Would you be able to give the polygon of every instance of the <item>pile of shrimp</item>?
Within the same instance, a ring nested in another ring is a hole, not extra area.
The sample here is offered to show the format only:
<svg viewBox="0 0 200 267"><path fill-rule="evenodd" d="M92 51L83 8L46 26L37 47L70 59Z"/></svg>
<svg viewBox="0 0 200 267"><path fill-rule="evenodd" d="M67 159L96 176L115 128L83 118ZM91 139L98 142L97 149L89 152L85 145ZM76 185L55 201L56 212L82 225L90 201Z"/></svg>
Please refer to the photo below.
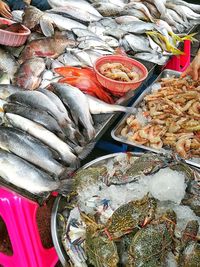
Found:
<svg viewBox="0 0 200 267"><path fill-rule="evenodd" d="M187 78L165 78L160 81L161 88L145 96L140 106L140 108L145 119L145 123L137 119L137 116L131 115L127 118L125 127L121 130L121 135L130 141L138 144L147 146L156 149L160 149L167 146L172 149L182 157L185 158L200 157L200 81L194 81Z"/></svg>
<svg viewBox="0 0 200 267"><path fill-rule="evenodd" d="M102 65L99 69L99 72L106 77L111 79L113 80L125 82L136 82L140 80L141 76L139 72L141 71L139 69L135 67L129 68L124 66L123 64L119 63L115 62L117 63L106 63Z"/></svg>

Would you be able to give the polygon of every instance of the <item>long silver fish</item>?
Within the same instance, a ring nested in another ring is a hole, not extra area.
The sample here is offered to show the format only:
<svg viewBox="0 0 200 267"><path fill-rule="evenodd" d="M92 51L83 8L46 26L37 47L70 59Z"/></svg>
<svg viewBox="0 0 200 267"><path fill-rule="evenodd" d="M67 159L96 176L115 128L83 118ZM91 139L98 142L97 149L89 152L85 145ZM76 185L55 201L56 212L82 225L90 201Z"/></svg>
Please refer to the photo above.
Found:
<svg viewBox="0 0 200 267"><path fill-rule="evenodd" d="M126 35L124 38L128 43L133 51L137 52L139 51L144 52L142 51L148 52L152 52L152 49L150 48L148 39L144 38L146 37L134 35L132 34L128 34L130 35Z"/></svg>
<svg viewBox="0 0 200 267"><path fill-rule="evenodd" d="M115 20L118 24L122 24L135 21L141 21L136 17L127 15L123 15L123 16L116 17Z"/></svg>
<svg viewBox="0 0 200 267"><path fill-rule="evenodd" d="M11 94L21 91L23 91L23 89L17 86L4 84L1 84L0 87L0 99L6 100Z"/></svg>
<svg viewBox="0 0 200 267"><path fill-rule="evenodd" d="M18 68L18 64L15 59L11 54L10 56L10 53L6 51L1 48L0 49L0 69L4 71L9 74L9 79L12 80Z"/></svg>
<svg viewBox="0 0 200 267"><path fill-rule="evenodd" d="M110 104L104 102L96 98L89 95L86 95L86 97L88 101L89 107L91 114L111 113L118 112L135 113L135 109L131 107L126 107L118 105Z"/></svg>
<svg viewBox="0 0 200 267"><path fill-rule="evenodd" d="M0 148L7 151L11 152L20 157L39 167L45 171L57 177L58 177L64 173L65 168L54 159L55 156L49 148L37 140L33 138L29 135L25 133L20 130L9 127L0 127Z"/></svg>
<svg viewBox="0 0 200 267"><path fill-rule="evenodd" d="M42 93L38 91L25 91L21 92L18 92L14 94L10 95L9 99L8 97L8 102L12 102L17 103L28 106L45 111L53 116L58 122L60 126L64 128L64 129L68 127L68 123L70 124L71 122L70 118L60 111L54 103L47 96Z"/></svg>
<svg viewBox="0 0 200 267"><path fill-rule="evenodd" d="M83 125L87 132L88 140L92 140L95 135L95 130L93 126L93 122L89 110L88 102L86 97L78 88L65 84L53 83L52 86L53 86L53 90L62 100L65 105L69 107L72 117L77 125L79 120L80 121L82 125Z"/></svg>
<svg viewBox="0 0 200 267"><path fill-rule="evenodd" d="M11 125L28 133L41 141L54 150L58 152L61 158L61 160L72 167L76 168L79 167L79 162L78 158L74 155L72 149L64 142L60 139L54 134L43 127L40 124L33 122L30 120L18 115L9 113L6 113L6 118Z"/></svg>
<svg viewBox="0 0 200 267"><path fill-rule="evenodd" d="M53 117L44 111L27 106L19 105L21 104L11 103L7 103L9 104L4 104L3 109L5 112L10 113L16 114L26 118L30 120L40 124L50 131L54 133L63 140L67 139L66 138L66 135L58 124L54 117Z"/></svg>
<svg viewBox="0 0 200 267"><path fill-rule="evenodd" d="M186 1L178 0L171 0L169 1L177 5L181 5L189 7L189 8L198 13L200 13L200 5L198 4L187 3Z"/></svg>
<svg viewBox="0 0 200 267"><path fill-rule="evenodd" d="M70 192L72 188L72 180L63 180L62 182L58 181L54 181L51 176L40 170L31 164L15 155L2 150L0 150L0 177L8 183L10 183L17 187L25 190L33 194L41 194L41 193L53 191Z"/></svg>
<svg viewBox="0 0 200 267"><path fill-rule="evenodd" d="M154 22L154 19L150 13L149 9L142 3L135 2L131 2L128 4L126 5L131 8L133 7L135 9L142 11L146 16L149 20L149 21Z"/></svg>
<svg viewBox="0 0 200 267"><path fill-rule="evenodd" d="M137 34L142 34L146 32L146 31L150 31L154 29L156 27L155 24L151 23L149 23L141 21L132 21L134 22L124 23L126 24L121 24L120 27L123 31L132 33Z"/></svg>

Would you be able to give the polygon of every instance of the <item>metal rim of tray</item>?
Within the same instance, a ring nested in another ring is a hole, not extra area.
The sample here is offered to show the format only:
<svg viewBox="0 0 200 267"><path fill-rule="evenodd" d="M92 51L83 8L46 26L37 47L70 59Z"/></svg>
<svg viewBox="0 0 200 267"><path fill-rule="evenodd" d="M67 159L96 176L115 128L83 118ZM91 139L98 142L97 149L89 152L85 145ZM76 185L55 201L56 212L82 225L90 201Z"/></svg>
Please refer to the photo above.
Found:
<svg viewBox="0 0 200 267"><path fill-rule="evenodd" d="M164 148L159 149L161 150L153 149L153 148L142 145L136 144L138 143L131 142L127 140L123 137L119 137L116 133L119 129L124 123L127 117L131 115L129 114L127 114L122 117L122 118L112 130L111 133L112 138L117 141L121 143L126 144L130 146L135 147L148 151L156 153L170 154L168 153L172 152L172 150L168 150ZM140 104L145 96L151 92L153 84L154 85L166 72L171 78L174 74L177 77L179 77L181 73L181 72L170 70L167 69L160 73L160 74L154 82L143 91L143 92L137 99L133 104L132 107L137 108L138 104ZM186 158L185 162L189 164L196 168L200 168L200 164L197 163L189 159L188 161Z"/></svg>
<svg viewBox="0 0 200 267"><path fill-rule="evenodd" d="M57 224L57 215L59 211L60 204L63 198L61 197L63 196L59 196L55 198L54 204L52 209L51 220L51 233L54 246L58 255L58 257L60 261L63 266L68 266L68 262L69 258L64 249L57 230L58 229ZM96 159L86 164L78 170L85 169L101 162L102 161L110 159L122 154L126 154L123 152L118 152L120 153L116 153L103 156ZM130 152L132 155L138 157L144 153L134 152Z"/></svg>

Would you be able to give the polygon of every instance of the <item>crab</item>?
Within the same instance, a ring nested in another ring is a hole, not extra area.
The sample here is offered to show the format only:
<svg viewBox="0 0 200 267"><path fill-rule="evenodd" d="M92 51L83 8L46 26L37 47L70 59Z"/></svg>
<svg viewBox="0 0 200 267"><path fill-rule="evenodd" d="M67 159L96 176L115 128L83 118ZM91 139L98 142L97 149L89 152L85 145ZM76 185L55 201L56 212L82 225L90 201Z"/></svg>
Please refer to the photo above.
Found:
<svg viewBox="0 0 200 267"><path fill-rule="evenodd" d="M197 181L191 181L188 185L187 187L185 196L183 200L182 199L182 204L190 206L190 208L194 211L197 216L200 216L200 183Z"/></svg>
<svg viewBox="0 0 200 267"><path fill-rule="evenodd" d="M103 266L112 267L117 267L117 263L119 262L119 258L117 250L117 247L114 241L108 239L107 237L101 230L104 226L95 222L94 218L90 217L84 213L81 213L81 216L87 226L86 231L86 235L84 244L85 250L89 263L96 267L105 267Z"/></svg>
<svg viewBox="0 0 200 267"><path fill-rule="evenodd" d="M197 235L199 227L198 221L194 220L193 220L189 222L188 223L183 233L181 241L181 247L179 255L178 262L180 267L196 267L200 266L200 244L198 243L198 239Z"/></svg>
<svg viewBox="0 0 200 267"><path fill-rule="evenodd" d="M173 210L168 210L164 215L155 221L152 222L144 228L143 228L136 233L131 242L129 250L128 266L133 267L143 266L148 267L155 267L164 266L165 260L169 251L170 251L173 245L173 240L174 232L176 221L176 216Z"/></svg>
<svg viewBox="0 0 200 267"><path fill-rule="evenodd" d="M153 219L155 212L157 204L155 198L150 198L147 194L143 199L135 201L131 201L128 203L121 206L117 209L114 212L107 222L104 230L107 235L111 240L115 240L130 232L135 228L139 226L143 226L145 225Z"/></svg>

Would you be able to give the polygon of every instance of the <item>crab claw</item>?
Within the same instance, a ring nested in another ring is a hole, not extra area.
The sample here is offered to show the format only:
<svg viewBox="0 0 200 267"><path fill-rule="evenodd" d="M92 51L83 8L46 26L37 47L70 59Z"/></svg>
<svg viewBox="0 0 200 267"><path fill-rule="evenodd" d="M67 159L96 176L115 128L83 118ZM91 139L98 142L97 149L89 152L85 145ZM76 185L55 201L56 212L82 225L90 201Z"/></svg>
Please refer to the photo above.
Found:
<svg viewBox="0 0 200 267"><path fill-rule="evenodd" d="M146 226L151 220L151 217L150 219L149 215L146 217L145 218L141 225L142 227L142 228Z"/></svg>

